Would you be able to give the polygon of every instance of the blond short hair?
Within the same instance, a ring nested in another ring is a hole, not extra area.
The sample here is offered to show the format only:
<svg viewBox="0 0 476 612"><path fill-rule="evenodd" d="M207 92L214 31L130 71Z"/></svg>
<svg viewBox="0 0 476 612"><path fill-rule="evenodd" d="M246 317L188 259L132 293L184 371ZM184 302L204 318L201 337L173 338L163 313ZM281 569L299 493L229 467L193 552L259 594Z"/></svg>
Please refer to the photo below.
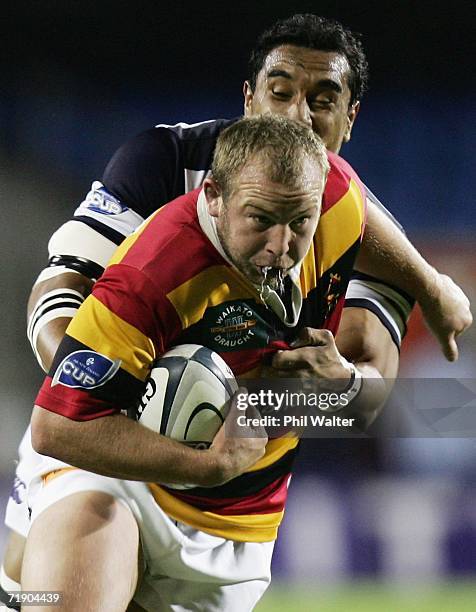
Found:
<svg viewBox="0 0 476 612"><path fill-rule="evenodd" d="M319 136L310 129L299 123L280 116L264 115L261 116L241 119L224 130L218 138L211 168L212 176L220 188L225 200L233 191L235 178L245 165L254 157L258 155L266 157L268 176L273 181L292 188L302 179L304 158L315 160L322 173L323 187L329 170L325 146Z"/></svg>

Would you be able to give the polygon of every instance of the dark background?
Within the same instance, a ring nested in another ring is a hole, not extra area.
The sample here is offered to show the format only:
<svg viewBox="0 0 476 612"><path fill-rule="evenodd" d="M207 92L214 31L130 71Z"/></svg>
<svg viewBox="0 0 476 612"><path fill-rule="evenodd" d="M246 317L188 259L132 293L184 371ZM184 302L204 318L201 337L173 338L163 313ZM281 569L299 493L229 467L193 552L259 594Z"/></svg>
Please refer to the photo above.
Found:
<svg viewBox="0 0 476 612"><path fill-rule="evenodd" d="M19 1L11 4L3 17L1 67L0 138L7 156L29 155L68 174L83 185L99 174L113 150L131 134L160 122L191 121L240 114L242 107L240 91L247 72L247 57L258 33L282 16L309 11L337 18L362 35L371 70L370 90L364 99L353 142L342 151L368 183L383 198L407 226L425 229L444 223L456 232L474 220L464 208L472 196L473 145L475 133L475 28L471 2L328 2L285 2L279 1L206 3L141 1Z"/></svg>

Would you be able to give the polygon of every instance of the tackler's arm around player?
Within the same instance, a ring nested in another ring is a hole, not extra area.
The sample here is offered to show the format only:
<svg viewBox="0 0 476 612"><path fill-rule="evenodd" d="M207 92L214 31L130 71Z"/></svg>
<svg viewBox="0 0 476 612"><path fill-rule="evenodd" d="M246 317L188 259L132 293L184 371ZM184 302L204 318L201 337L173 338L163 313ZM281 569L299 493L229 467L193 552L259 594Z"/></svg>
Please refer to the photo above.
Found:
<svg viewBox="0 0 476 612"><path fill-rule="evenodd" d="M356 269L397 287L416 299L420 305L426 323L440 344L442 352L449 361L455 361L458 357L457 336L465 331L472 323L473 319L470 309L470 302L459 286L449 277L440 273L425 260L389 217L375 206L370 204L367 209L367 221L364 239L356 263Z"/></svg>
<svg viewBox="0 0 476 612"><path fill-rule="evenodd" d="M117 244L86 224L71 219L61 226L51 237L48 246L49 263L40 273L33 286L28 300L27 319L27 335L36 358L46 373L50 367L57 349L64 336L67 326L81 305L91 292L94 285L103 272L106 265L116 248Z"/></svg>
<svg viewBox="0 0 476 612"><path fill-rule="evenodd" d="M365 308L351 307L346 307L343 311L339 329L335 338L335 342L338 352L358 369L363 378L363 386L359 393L359 401L354 400L349 409L357 412L360 425L364 429L372 423L384 407L385 401L379 403L377 398L372 397L375 389L379 390L381 385L380 379L385 380L385 391L381 396L387 398L391 391L398 373L399 363L399 350L387 327L383 325L377 315Z"/></svg>
<svg viewBox="0 0 476 612"><path fill-rule="evenodd" d="M33 351L40 365L44 371L48 371L59 345L64 337L67 326L82 302L91 292L95 281L78 272L68 271L42 280L41 275L32 288L28 303L27 316L28 323L27 332Z"/></svg>
<svg viewBox="0 0 476 612"><path fill-rule="evenodd" d="M391 384L383 378L381 373L375 366L370 363L363 362L355 364L346 360L338 350L333 334L329 330L306 327L302 329L298 337L291 345L292 349L279 351L273 357L269 374L284 378L316 379L325 388L328 380L330 390L348 394L348 405L339 410L339 414L355 418L358 429L364 429L372 423L382 408L391 390Z"/></svg>

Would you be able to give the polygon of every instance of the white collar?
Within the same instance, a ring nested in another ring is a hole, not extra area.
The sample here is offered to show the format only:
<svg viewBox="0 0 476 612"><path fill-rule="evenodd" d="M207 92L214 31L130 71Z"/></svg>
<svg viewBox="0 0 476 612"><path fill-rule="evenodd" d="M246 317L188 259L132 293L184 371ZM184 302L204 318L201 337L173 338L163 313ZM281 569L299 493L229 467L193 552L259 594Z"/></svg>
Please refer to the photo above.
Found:
<svg viewBox="0 0 476 612"><path fill-rule="evenodd" d="M292 297L291 301L292 309L292 314L290 317L278 293L267 286L262 289L259 285L253 285L259 294L264 304L275 312L275 313L286 326L293 327L297 324L302 306L302 295L300 285L300 272L302 260L289 270L288 274L292 283ZM202 230L215 248L225 260L236 269L236 268L225 252L221 244L217 231L215 218L210 215L203 189L198 194L197 205L197 212L200 225Z"/></svg>

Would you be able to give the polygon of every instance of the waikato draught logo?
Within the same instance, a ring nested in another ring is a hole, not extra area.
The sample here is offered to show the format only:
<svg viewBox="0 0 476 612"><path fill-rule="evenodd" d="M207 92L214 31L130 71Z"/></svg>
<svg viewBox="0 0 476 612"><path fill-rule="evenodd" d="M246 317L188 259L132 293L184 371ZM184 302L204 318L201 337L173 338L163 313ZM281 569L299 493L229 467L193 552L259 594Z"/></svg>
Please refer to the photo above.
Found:
<svg viewBox="0 0 476 612"><path fill-rule="evenodd" d="M239 347L248 343L255 335L257 320L252 310L245 304L229 304L221 311L216 320L216 323L210 330L213 336L213 340L220 347L225 349Z"/></svg>

